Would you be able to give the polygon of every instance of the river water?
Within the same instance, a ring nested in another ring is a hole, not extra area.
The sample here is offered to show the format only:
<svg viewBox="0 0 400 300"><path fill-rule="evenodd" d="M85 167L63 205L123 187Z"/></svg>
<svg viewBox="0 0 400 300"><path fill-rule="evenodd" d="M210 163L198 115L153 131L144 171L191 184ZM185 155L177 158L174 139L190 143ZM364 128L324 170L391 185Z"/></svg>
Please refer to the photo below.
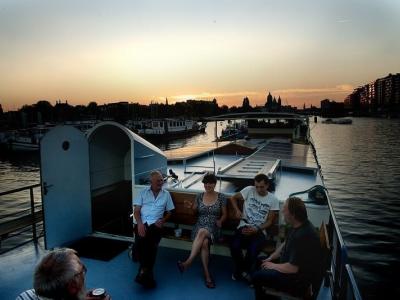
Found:
<svg viewBox="0 0 400 300"><path fill-rule="evenodd" d="M390 297L400 299L400 290L397 280L400 267L400 193L400 120L395 120L364 118L354 118L352 125L323 124L319 121L311 126L311 131L324 177L345 243L348 248L350 259L354 273L364 299L382 299ZM38 154L8 154L0 153L0 191L3 191L39 182L39 161ZM0 196L0 221L6 219L9 213L26 209L29 205L29 192L22 192L17 196ZM192 144L203 143L214 139L214 123L209 123L205 134L198 135L188 139L182 139L159 145L161 149L177 148ZM37 189L33 191L38 201L40 191ZM219 122L219 136L221 127Z"/></svg>

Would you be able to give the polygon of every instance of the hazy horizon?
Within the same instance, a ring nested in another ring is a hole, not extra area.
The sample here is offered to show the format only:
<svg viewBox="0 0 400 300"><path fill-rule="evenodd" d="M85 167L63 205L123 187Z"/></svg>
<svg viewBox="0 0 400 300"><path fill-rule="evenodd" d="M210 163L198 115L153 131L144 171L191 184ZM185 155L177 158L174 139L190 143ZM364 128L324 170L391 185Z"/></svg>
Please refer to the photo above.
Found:
<svg viewBox="0 0 400 300"><path fill-rule="evenodd" d="M62 1L56 0L28 1L0 0L0 103L5 111L18 109L24 105L46 100L54 105L57 100L66 101L72 105L86 105L92 101L102 104L109 102L126 101L147 104L152 101L163 102L168 98L169 103L190 99L209 100L216 98L219 105L240 106L244 97L248 97L252 106L263 104L269 91L275 98L281 97L283 105L301 106L319 105L323 98L341 101L358 86L400 71L400 40L397 32L400 27L400 1L347 0L261 1L204 1L198 2L182 1Z"/></svg>

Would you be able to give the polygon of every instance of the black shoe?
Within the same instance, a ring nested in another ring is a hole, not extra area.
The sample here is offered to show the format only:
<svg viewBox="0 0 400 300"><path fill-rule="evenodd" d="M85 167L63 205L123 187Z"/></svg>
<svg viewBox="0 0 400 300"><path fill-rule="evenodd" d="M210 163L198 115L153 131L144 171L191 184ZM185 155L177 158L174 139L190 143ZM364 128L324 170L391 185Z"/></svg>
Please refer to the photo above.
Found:
<svg viewBox="0 0 400 300"><path fill-rule="evenodd" d="M232 273L232 280L237 281L243 281L249 284L251 284L251 277L249 273L245 272L240 272L242 273L234 272L236 273Z"/></svg>
<svg viewBox="0 0 400 300"><path fill-rule="evenodd" d="M249 286L252 282L252 279L250 274L246 272L242 272L242 280L249 284Z"/></svg>
<svg viewBox="0 0 400 300"><path fill-rule="evenodd" d="M148 289L152 289L156 287L157 283L156 282L153 278L148 278L150 279L147 279L143 285L144 287Z"/></svg>
<svg viewBox="0 0 400 300"><path fill-rule="evenodd" d="M151 289L156 287L156 282L153 277L152 274L144 273L138 273L135 279L135 282L142 285L145 288Z"/></svg>
<svg viewBox="0 0 400 300"><path fill-rule="evenodd" d="M236 272L232 273L232 277L231 275L232 280L237 281L241 281L243 279L241 273Z"/></svg>
<svg viewBox="0 0 400 300"><path fill-rule="evenodd" d="M143 275L145 274L141 273L143 274L138 273L135 278L135 282L139 284L144 285L145 279Z"/></svg>

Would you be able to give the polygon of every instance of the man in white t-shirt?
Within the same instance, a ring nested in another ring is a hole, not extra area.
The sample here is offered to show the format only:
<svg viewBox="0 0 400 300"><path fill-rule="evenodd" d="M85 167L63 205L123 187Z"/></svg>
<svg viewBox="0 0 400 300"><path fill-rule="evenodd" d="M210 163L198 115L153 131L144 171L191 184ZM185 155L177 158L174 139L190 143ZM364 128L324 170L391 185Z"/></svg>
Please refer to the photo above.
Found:
<svg viewBox="0 0 400 300"><path fill-rule="evenodd" d="M240 218L240 222L237 228L230 247L235 266L234 272L232 276L233 280L243 279L250 280L249 274L255 267L257 261L257 257L265 244L266 238L266 229L274 225L279 213L279 201L272 193L268 191L272 183L268 177L264 174L257 174L254 179L255 183L254 186L249 186L232 196L230 200L235 212L237 218ZM238 208L237 201L244 201L243 208L243 212ZM243 256L242 249L247 249L245 257Z"/></svg>

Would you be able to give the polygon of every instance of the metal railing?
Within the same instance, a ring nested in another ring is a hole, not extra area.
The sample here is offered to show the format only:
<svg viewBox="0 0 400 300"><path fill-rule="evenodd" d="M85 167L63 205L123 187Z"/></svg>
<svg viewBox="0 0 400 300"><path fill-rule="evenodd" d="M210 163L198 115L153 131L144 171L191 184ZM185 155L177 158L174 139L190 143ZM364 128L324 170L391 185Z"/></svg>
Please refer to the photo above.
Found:
<svg viewBox="0 0 400 300"><path fill-rule="evenodd" d="M37 232L37 223L43 221L42 210L36 210L35 203L35 199L33 189L41 186L41 184L39 183L3 192L0 192L0 197L20 192L29 190L30 208L28 209L29 213L21 214L21 212L17 212L6 215L7 218L14 217L10 220L5 221L0 223L0 242L8 238L10 233L14 233L24 228L31 226L32 234L32 240L36 243L38 240L39 236Z"/></svg>
<svg viewBox="0 0 400 300"><path fill-rule="evenodd" d="M348 263L348 258L347 249L339 230L338 224L336 220L330 200L328 201L330 212L330 217L328 231L329 239L332 247L330 261L331 259L330 267L328 271L329 277L329 285L331 289L331 293L332 299L358 300L362 299L350 265Z"/></svg>

